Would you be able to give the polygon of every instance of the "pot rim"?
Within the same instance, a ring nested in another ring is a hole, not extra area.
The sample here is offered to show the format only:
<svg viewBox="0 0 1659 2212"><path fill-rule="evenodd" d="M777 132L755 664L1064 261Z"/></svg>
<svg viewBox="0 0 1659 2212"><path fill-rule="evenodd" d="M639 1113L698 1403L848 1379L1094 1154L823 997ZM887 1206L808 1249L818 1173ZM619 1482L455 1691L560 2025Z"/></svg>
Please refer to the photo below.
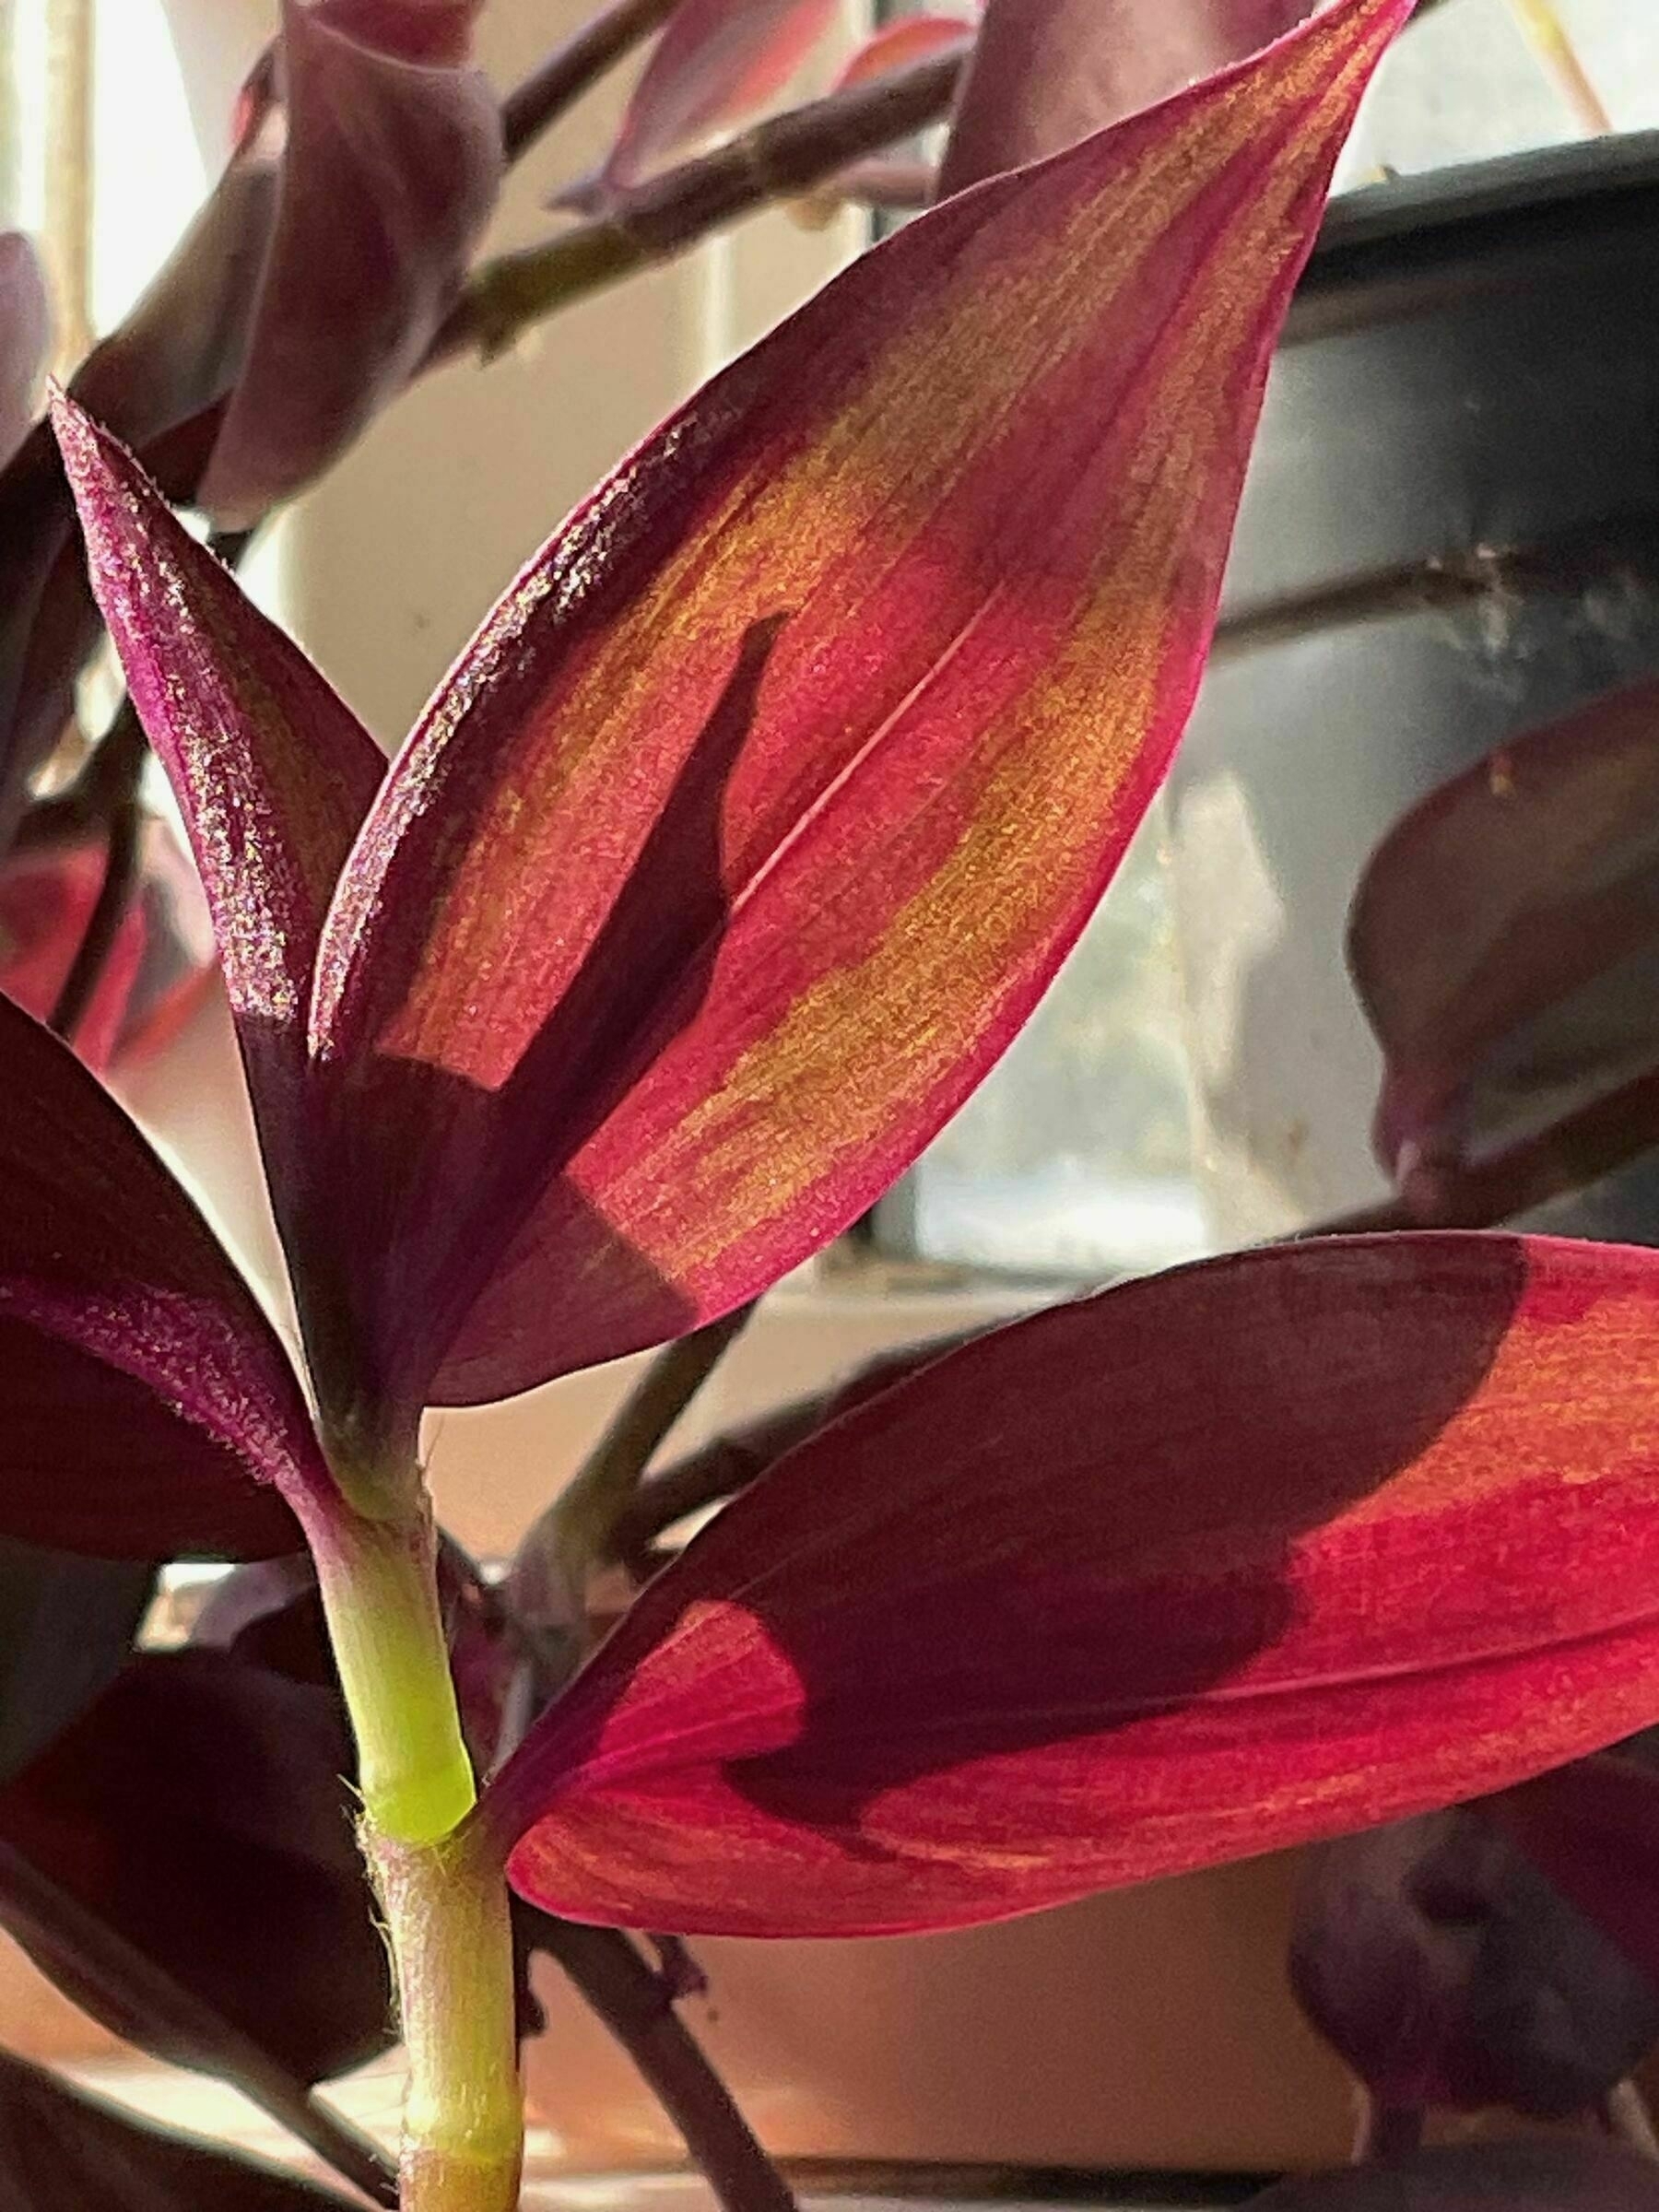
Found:
<svg viewBox="0 0 1659 2212"><path fill-rule="evenodd" d="M1659 130L1564 144L1421 172L1357 188L1332 200L1283 336L1288 345L1327 335L1335 320L1345 326L1393 320L1465 292L1536 285L1554 272L1583 275L1588 247L1597 257L1634 258L1652 263L1659 235Z"/></svg>

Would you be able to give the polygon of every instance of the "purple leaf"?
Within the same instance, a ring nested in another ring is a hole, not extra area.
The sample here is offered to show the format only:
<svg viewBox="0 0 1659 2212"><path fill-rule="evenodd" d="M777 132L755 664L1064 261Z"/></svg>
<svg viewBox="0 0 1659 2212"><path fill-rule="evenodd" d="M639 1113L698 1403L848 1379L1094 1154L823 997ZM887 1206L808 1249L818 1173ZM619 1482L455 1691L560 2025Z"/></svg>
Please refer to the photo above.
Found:
<svg viewBox="0 0 1659 2212"><path fill-rule="evenodd" d="M73 2090L52 2075L8 2054L0 2053L0 2159L7 2212L352 2212L346 2199L264 2163L198 2139L159 2130L105 2102Z"/></svg>
<svg viewBox="0 0 1659 2212"><path fill-rule="evenodd" d="M503 167L498 108L485 79L469 70L420 66L347 35L297 0L284 0L283 54L288 134L276 219L245 359L198 497L220 523L244 524L323 471L418 365L453 298L467 260L493 207Z"/></svg>
<svg viewBox="0 0 1659 2212"><path fill-rule="evenodd" d="M51 310L43 275L31 241L20 232L0 232L0 467L7 462L21 443L33 419L39 398L39 385L51 346Z"/></svg>
<svg viewBox="0 0 1659 2212"><path fill-rule="evenodd" d="M7 1112L0 1120L0 1419L7 1442L0 1466L0 1530L12 1536L102 1556L150 1559L195 1552L251 1556L296 1548L297 1532L285 1498L327 1510L335 1497L296 1379L273 1331L196 1210L126 1117L70 1052L22 1012L0 999L0 1051L8 1071Z"/></svg>
<svg viewBox="0 0 1659 2212"><path fill-rule="evenodd" d="M95 590L124 663L131 696L181 803L207 898L261 1137L276 1218L303 1293L308 1269L325 1279L337 1217L310 1195L325 1160L319 1078L307 1055L306 1021L314 957L335 881L385 769L380 749L313 666L249 601L222 566L184 531L135 463L70 402L59 401L53 418L81 513Z"/></svg>
<svg viewBox="0 0 1659 2212"><path fill-rule="evenodd" d="M1379 1158L1390 1172L1505 1141L1578 1107L1653 1064L1659 1041L1651 1010L1659 974L1659 683L1626 688L1506 744L1421 801L1395 825L1367 863L1350 913L1347 951L1358 991L1384 1053L1387 1070L1373 1132Z"/></svg>
<svg viewBox="0 0 1659 2212"><path fill-rule="evenodd" d="M1495 2142L1430 2150L1411 2157L1284 2183L1251 2203L1251 2212L1659 2212L1659 2164L1628 2151L1586 2141Z"/></svg>
<svg viewBox="0 0 1659 2212"><path fill-rule="evenodd" d="M1056 152L1106 125L1164 100L1186 86L1238 64L1288 31L1312 13L1316 0L988 0L945 154L938 189L942 198L982 180Z"/></svg>
<svg viewBox="0 0 1659 2212"><path fill-rule="evenodd" d="M1510 2107L1534 2117L1563 2118L1593 2105L1626 2077L1659 2038L1659 1984L1629 1961L1606 1936L1571 1906L1478 1805L1424 1817L1327 1844L1309 1862L1289 1952L1292 1983L1305 2011L1382 2107Z"/></svg>
<svg viewBox="0 0 1659 2212"><path fill-rule="evenodd" d="M192 1650L136 1657L91 1709L0 1794L0 1917L60 1987L112 2031L170 2062L238 2079L248 2047L302 2084L331 2077L364 2062L390 2039L391 1996L386 1959L354 1833L351 1743L333 1688L294 1682L230 1653Z"/></svg>

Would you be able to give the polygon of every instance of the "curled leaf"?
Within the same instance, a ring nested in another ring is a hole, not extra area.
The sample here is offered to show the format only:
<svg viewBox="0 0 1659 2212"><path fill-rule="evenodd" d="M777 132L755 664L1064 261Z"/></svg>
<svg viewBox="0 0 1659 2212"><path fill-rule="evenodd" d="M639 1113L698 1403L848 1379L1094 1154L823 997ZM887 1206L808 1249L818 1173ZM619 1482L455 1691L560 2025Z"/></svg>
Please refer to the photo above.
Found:
<svg viewBox="0 0 1659 2212"><path fill-rule="evenodd" d="M1318 0L986 0L975 52L958 106L941 171L940 196L1063 149L1086 135L1244 61L1308 18Z"/></svg>
<svg viewBox="0 0 1659 2212"><path fill-rule="evenodd" d="M400 49L369 45L298 0L284 0L282 58L288 126L279 197L244 364L199 490L200 503L221 523L244 525L320 472L359 432L420 359L455 293L467 258L493 207L503 165L499 114L488 84L472 71L416 65ZM420 20L431 27L425 11L380 6L349 11L352 29Z"/></svg>
<svg viewBox="0 0 1659 2212"><path fill-rule="evenodd" d="M1659 2164L1630 2152L1591 2141L1494 2142L1448 2147L1333 2173L1288 2181L1252 2201L1253 2212L1659 2212Z"/></svg>
<svg viewBox="0 0 1659 2212"><path fill-rule="evenodd" d="M241 365L275 206L276 165L252 155L233 161L169 261L122 325L96 347L71 381L75 394L120 436L159 459L180 444L186 452L182 490L192 489L216 432L224 398ZM99 642L100 624L78 550L72 546L74 509L49 431L38 424L0 477L0 843L6 842L28 782L73 716L75 680Z"/></svg>
<svg viewBox="0 0 1659 2212"><path fill-rule="evenodd" d="M487 1791L482 1817L510 1853L510 1878L532 1901L572 1918L712 1933L839 1936L965 1924L1399 1817L1479 1794L1628 1733L1653 1718L1659 1545L1659 1396L1644 1350L1659 1315L1659 1258L1635 1251L1514 1238L1404 1235L1260 1250L1125 1287L975 1339L874 1397L773 1465L660 1575Z"/></svg>
<svg viewBox="0 0 1659 2212"><path fill-rule="evenodd" d="M1305 2011L1382 2107L1450 2106L1468 2111L1500 2104L1539 2118L1565 2118L1594 2106L1630 2072L1659 2039L1659 1987L1561 1894L1478 1805L1427 1816L1327 1844L1315 1855L1304 1878L1290 1949L1291 1981Z"/></svg>
<svg viewBox="0 0 1659 2212"><path fill-rule="evenodd" d="M0 1048L7 1071L7 1112L0 1120L0 1420L7 1443L0 1465L0 1532L93 1555L147 1559L194 1553L248 1556L295 1549L298 1533L286 1499L327 1510L334 1497L295 1376L269 1324L194 1207L118 1106L68 1051L20 1010L0 998Z"/></svg>
<svg viewBox="0 0 1659 2212"><path fill-rule="evenodd" d="M1659 1059L1652 1011L1659 958L1659 683L1626 688L1506 744L1418 803L1391 831L1369 861L1350 913L1347 953L1357 989L1385 1055L1386 1076L1373 1129L1378 1156L1391 1174L1479 1143L1498 1144L1583 1105Z"/></svg>

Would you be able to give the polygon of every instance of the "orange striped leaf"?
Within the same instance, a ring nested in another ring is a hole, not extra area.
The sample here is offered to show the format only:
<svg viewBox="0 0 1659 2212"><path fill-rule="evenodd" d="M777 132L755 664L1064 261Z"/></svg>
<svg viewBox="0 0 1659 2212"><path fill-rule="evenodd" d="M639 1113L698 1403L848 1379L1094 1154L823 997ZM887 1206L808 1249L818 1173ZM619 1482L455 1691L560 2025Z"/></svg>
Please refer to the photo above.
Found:
<svg viewBox="0 0 1659 2212"><path fill-rule="evenodd" d="M434 1390L443 1403L489 1399L677 1333L753 1295L853 1218L901 1171L1010 1041L1094 906L1162 774L1197 684L1266 363L1355 104L1408 0L1344 0L1246 68L1039 167L942 206L864 259L653 437L524 572L418 727L376 804L343 878L318 959L312 1048L340 1082L335 1207L366 1260L359 1324L375 1370L417 1389L447 1345ZM429 1324L431 1343L410 1351L410 1308Z"/></svg>

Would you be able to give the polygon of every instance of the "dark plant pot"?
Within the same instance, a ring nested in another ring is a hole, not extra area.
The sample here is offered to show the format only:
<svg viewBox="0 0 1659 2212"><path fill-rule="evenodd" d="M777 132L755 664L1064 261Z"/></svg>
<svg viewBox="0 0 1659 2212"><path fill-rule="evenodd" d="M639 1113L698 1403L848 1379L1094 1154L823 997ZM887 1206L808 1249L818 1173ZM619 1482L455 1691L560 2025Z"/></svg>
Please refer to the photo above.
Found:
<svg viewBox="0 0 1659 2212"><path fill-rule="evenodd" d="M1275 370L1230 564L1218 652L1171 785L1170 820L1179 935L1211 1224L1218 1241L1248 1241L1368 1203L1384 1189L1368 1141L1382 1065L1343 963L1345 917L1367 855L1411 803L1500 743L1659 663L1659 135L1562 148L1371 189L1337 205L1300 292ZM1551 1225L1606 1234L1659 1234L1659 1171L1640 1169L1554 1212Z"/></svg>

